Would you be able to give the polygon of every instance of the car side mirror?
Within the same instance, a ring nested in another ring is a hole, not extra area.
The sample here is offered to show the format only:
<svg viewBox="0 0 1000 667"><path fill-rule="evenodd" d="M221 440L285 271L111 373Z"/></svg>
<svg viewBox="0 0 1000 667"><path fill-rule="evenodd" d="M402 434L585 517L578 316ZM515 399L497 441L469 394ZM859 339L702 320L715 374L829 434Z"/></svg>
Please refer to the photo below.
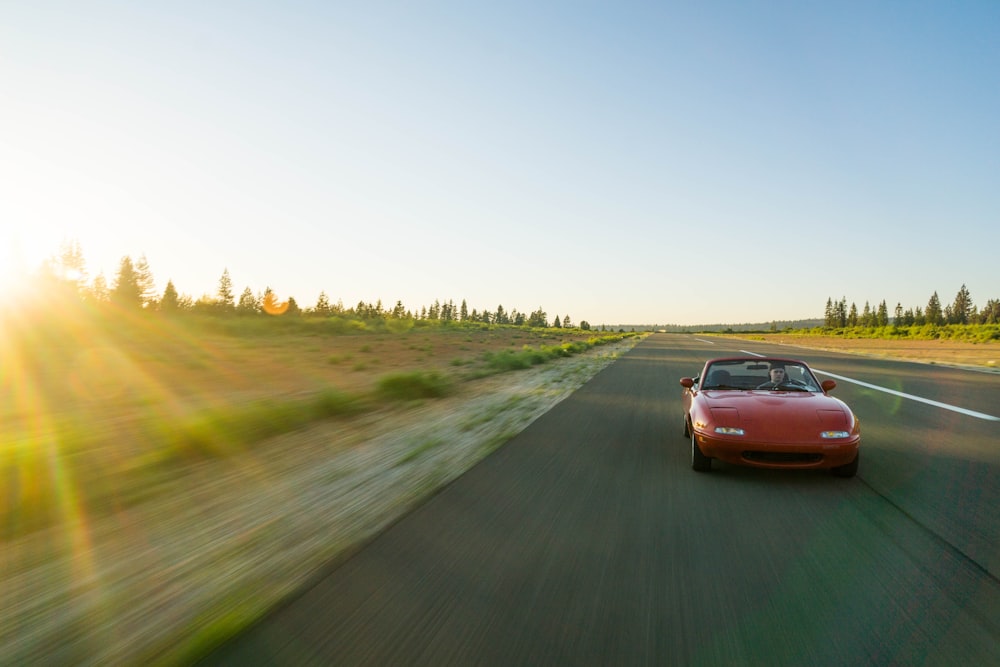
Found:
<svg viewBox="0 0 1000 667"><path fill-rule="evenodd" d="M824 392L829 392L837 386L836 382L832 379L829 379L822 381L821 386Z"/></svg>
<svg viewBox="0 0 1000 667"><path fill-rule="evenodd" d="M688 389L691 389L695 383L693 379L689 377L685 377L680 379L680 385Z"/></svg>

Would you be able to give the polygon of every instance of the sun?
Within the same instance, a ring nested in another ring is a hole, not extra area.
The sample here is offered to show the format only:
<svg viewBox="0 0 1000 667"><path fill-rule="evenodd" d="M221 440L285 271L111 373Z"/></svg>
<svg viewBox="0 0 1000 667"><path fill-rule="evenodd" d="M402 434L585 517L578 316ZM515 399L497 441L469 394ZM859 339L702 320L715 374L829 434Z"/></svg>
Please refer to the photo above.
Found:
<svg viewBox="0 0 1000 667"><path fill-rule="evenodd" d="M9 231L0 235L0 291L5 301L9 303L28 293L35 282L35 278L47 256L41 249L40 239L30 239L36 242L29 244L21 231ZM56 248L50 248L49 253L54 252Z"/></svg>

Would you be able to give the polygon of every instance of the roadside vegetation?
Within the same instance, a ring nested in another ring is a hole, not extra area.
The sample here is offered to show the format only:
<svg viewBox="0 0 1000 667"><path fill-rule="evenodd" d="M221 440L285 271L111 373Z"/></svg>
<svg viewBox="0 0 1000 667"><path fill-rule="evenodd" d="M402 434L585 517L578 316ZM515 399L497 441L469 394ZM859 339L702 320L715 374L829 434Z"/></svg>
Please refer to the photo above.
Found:
<svg viewBox="0 0 1000 667"><path fill-rule="evenodd" d="M779 333L798 336L831 337L846 340L903 340L924 341L937 340L967 343L988 343L1000 341L1000 299L989 299L981 309L974 303L967 287L963 283L952 302L943 304L936 291L931 295L926 305L905 308L898 302L891 312L884 299L874 306L867 300L860 310L856 302L848 302L846 296L838 300L828 298L822 319L734 325L708 325L701 327L680 327L673 324L663 329L668 331L737 334L768 334Z"/></svg>
<svg viewBox="0 0 1000 667"><path fill-rule="evenodd" d="M464 383L572 355L636 334L592 331L587 327L550 324L544 310L511 318L502 307L488 315L436 303L416 316L402 308L387 312L380 305L302 312L265 296L253 312L225 305L224 295L200 307L164 309L170 291L155 304L142 299L141 281L123 260L123 271L107 299L97 299L92 289L49 272L31 298L5 311L0 322L0 416L4 426L0 442L0 532L9 538L76 517L116 512L156 495L162 483L207 460L236 458L268 439L306 427L319 420L346 419L452 395Z"/></svg>

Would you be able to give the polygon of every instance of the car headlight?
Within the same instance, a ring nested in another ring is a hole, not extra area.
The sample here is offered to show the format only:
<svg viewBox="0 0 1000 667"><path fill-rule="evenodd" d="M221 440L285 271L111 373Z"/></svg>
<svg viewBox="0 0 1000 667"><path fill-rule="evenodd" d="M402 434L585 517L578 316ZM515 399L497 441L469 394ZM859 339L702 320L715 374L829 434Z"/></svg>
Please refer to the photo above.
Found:
<svg viewBox="0 0 1000 667"><path fill-rule="evenodd" d="M820 433L821 438L828 439L835 439L846 438L851 434L847 431L839 430L827 430Z"/></svg>
<svg viewBox="0 0 1000 667"><path fill-rule="evenodd" d="M715 433L728 435L732 435L743 436L745 431L741 428L733 427L729 427L719 426L714 429Z"/></svg>

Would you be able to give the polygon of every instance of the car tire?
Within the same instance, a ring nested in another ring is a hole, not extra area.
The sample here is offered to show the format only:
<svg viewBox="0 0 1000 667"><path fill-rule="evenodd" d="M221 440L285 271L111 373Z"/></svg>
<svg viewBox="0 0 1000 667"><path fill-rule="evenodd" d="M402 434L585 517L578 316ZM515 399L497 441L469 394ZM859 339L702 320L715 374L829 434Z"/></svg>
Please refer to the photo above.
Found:
<svg viewBox="0 0 1000 667"><path fill-rule="evenodd" d="M860 453L858 452L852 462L844 465L832 468L832 472L835 476L843 478L850 478L855 476L857 472L859 463Z"/></svg>
<svg viewBox="0 0 1000 667"><path fill-rule="evenodd" d="M711 458L704 455L697 443L693 430L692 429L690 434L691 446L691 465L693 470L700 472L706 472L711 470Z"/></svg>

